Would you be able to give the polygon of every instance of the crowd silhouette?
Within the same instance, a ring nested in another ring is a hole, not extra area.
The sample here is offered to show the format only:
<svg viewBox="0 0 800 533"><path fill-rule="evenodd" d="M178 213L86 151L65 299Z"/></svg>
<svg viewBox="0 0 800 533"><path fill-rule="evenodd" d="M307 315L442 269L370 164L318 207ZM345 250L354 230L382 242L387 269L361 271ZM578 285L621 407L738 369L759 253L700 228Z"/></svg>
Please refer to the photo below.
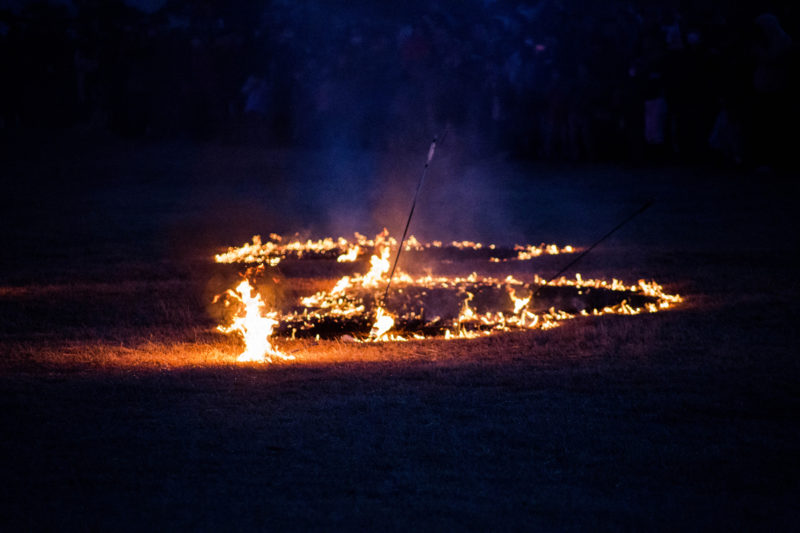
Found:
<svg viewBox="0 0 800 533"><path fill-rule="evenodd" d="M0 131L7 135L30 129L83 127L133 137L187 137L263 144L317 147L331 145L380 150L424 138L446 127L459 132L476 153L507 152L522 158L579 161L716 161L724 164L768 167L792 165L791 134L798 125L798 58L793 5L753 8L731 6L720 12L718 2L651 2L568 0L511 1L487 0L422 2L410 0L401 9L373 2L203 1L168 0L160 9L149 13L113 0L75 0L70 3L29 3L15 10L0 11L0 107Z"/></svg>

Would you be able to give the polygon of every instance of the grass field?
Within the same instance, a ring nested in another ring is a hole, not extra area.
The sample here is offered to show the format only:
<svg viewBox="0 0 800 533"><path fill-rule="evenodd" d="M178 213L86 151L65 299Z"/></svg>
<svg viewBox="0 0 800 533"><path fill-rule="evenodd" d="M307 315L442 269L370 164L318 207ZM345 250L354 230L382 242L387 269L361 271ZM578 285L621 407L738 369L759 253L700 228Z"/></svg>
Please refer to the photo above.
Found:
<svg viewBox="0 0 800 533"><path fill-rule="evenodd" d="M232 362L241 347L235 339L215 333L209 300L236 275L211 263L213 251L271 231L342 232L361 219L364 234L385 224L396 234L419 169L414 155L334 154L347 164L329 165L333 155L182 143L101 143L59 138L35 145L22 141L6 143L0 274L0 524L4 530L72 529L317 530L345 529L500 530L794 530L800 515L800 400L798 346L797 182L791 177L694 168L643 169L515 165L499 159L467 163L440 150L442 165L431 169L429 195L420 203L413 231L424 237L587 245L650 197L656 205L586 258L577 269L587 277L655 280L687 300L674 310L651 315L573 320L554 330L516 333L473 340L361 345L332 341L277 341L298 359L271 365L242 365ZM563 259L553 258L530 264L531 274L551 275ZM447 186L466 189L447 196Z"/></svg>

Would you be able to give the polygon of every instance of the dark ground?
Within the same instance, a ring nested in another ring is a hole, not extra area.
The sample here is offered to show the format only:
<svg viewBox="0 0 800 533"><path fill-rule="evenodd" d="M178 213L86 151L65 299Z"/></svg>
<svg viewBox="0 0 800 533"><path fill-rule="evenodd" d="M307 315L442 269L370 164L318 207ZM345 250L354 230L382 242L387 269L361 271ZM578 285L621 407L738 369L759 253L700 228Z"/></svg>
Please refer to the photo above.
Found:
<svg viewBox="0 0 800 533"><path fill-rule="evenodd" d="M657 204L588 257L578 269L586 276L654 279L687 299L678 309L654 315L572 321L553 331L535 331L462 342L438 341L364 348L329 342L296 363L267 366L232 366L236 343L207 332L214 325L205 310L215 272L208 259L217 246L242 243L256 232L339 229L348 223L329 212L352 212L353 184L331 202L333 187L317 185L315 154L195 144L100 143L88 150L83 140L57 138L42 144L8 141L4 149L0 281L0 528L7 530L54 529L125 530L157 529L242 530L418 529L429 530L795 530L800 516L800 445L798 369L797 183L792 177L715 169L522 166L495 160L469 165L465 187L475 192L443 196L433 166L428 199L419 206L418 229L448 237L587 245L651 196ZM396 170L396 190L416 181L417 159L405 165L368 154L352 154L352 168L370 173L363 233L398 222L378 183L386 167ZM207 344L224 354L217 364L176 363L169 351L177 342L197 351ZM163 354L164 364L137 356L144 347ZM561 263L557 261L530 267L545 276ZM442 148L442 167L457 168ZM405 205L411 192L398 194L397 205ZM458 216L470 235L458 235Z"/></svg>

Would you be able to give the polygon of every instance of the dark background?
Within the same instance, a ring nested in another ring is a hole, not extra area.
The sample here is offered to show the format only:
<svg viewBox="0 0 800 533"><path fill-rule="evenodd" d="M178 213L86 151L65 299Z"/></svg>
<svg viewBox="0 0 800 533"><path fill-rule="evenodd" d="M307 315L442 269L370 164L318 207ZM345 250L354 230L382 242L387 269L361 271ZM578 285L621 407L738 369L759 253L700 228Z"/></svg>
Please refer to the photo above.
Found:
<svg viewBox="0 0 800 533"><path fill-rule="evenodd" d="M169 0L143 10L119 1L11 2L0 8L1 130L5 136L36 135L45 130L78 128L130 138L181 138L300 147L394 148L415 145L450 126L472 154L509 153L525 159L632 162L713 162L754 167L796 167L791 156L798 114L797 46L798 14L794 2L646 1L456 1L385 3L367 2L185 2Z"/></svg>

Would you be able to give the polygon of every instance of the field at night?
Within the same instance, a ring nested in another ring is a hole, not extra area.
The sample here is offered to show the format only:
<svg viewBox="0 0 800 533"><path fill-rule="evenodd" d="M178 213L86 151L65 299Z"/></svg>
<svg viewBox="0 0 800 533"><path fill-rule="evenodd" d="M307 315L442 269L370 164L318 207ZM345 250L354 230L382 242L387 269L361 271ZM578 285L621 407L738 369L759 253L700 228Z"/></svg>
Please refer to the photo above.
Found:
<svg viewBox="0 0 800 533"><path fill-rule="evenodd" d="M279 174L293 159L315 155L196 144L109 143L90 150L76 140L61 139L40 148L15 151L4 202L2 286L2 517L11 529L137 529L151 525L182 528L355 529L417 524L426 528L645 529L790 528L798 517L798 410L796 216L791 209L796 183L724 171L505 164L497 159L475 164L475 173L490 173L501 186L506 227L485 227L480 239L501 239L508 226L516 237L588 245L646 197L657 203L575 267L586 276L655 279L686 299L677 308L653 315L576 319L550 331L519 332L471 340L370 344L276 340L281 349L295 350L296 361L267 365L234 363L242 344L215 331L207 305L225 274L210 258L225 245L247 241L250 232L325 224L313 204L292 214L257 169ZM551 275L565 260L557 256L527 263L531 274Z"/></svg>
<svg viewBox="0 0 800 533"><path fill-rule="evenodd" d="M800 18L795 2L508 0L366 1L0 0L0 531L594 531L795 531L800 517L800 396L798 246L800 179L796 140L800 114Z"/></svg>

